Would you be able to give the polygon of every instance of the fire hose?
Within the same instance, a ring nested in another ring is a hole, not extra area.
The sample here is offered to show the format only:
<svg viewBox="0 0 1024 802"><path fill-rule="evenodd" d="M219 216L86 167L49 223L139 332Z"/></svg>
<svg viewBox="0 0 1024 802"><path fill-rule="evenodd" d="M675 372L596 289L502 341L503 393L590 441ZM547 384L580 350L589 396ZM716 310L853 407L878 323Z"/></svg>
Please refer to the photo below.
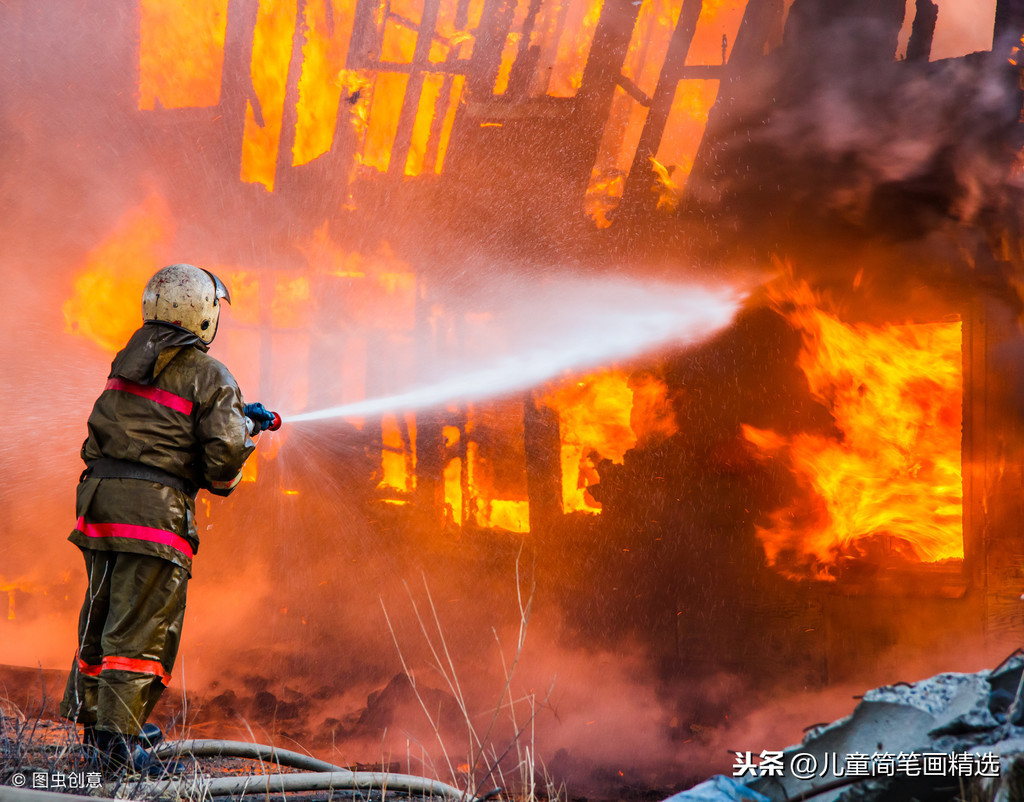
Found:
<svg viewBox="0 0 1024 802"><path fill-rule="evenodd" d="M470 802L481 802L496 795L494 791L479 798L448 784L418 776L385 772L353 771L303 754L266 745L215 739L168 742L149 750L154 757L166 759L184 755L195 757L213 756L258 759L289 767L308 770L302 773L249 775L236 777L172 779L144 782L135 786L135 791L147 797L172 793L180 797L197 794L201 797L237 796L246 793L259 793L263 794L323 790L385 790L401 791Z"/></svg>
<svg viewBox="0 0 1024 802"><path fill-rule="evenodd" d="M239 741L215 739L198 739L162 743L149 750L150 754L159 759L173 758L180 755L189 755L193 757L230 757L254 759L274 763L278 765L315 772L347 772L349 769L297 752L281 749L267 745Z"/></svg>

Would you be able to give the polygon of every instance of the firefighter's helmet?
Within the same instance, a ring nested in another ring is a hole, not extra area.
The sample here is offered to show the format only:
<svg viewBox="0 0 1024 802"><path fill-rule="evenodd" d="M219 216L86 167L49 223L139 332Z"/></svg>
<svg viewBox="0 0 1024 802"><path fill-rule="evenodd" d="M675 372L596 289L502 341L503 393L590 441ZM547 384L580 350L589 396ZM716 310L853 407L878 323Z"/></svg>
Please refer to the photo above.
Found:
<svg viewBox="0 0 1024 802"><path fill-rule="evenodd" d="M230 303L228 290L222 281L211 272L188 264L174 264L161 269L150 279L144 290L142 308L144 321L160 321L172 324L195 334L206 344L211 343L216 335L220 313L220 300Z"/></svg>

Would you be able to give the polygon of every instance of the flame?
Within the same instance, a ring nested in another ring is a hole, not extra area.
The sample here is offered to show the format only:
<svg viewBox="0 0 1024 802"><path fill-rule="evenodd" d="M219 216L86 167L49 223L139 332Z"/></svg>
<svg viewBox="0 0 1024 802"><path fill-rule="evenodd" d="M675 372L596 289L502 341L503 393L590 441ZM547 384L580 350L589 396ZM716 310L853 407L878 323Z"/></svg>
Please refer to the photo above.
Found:
<svg viewBox="0 0 1024 802"><path fill-rule="evenodd" d="M606 228L610 226L612 221L609 215L617 207L623 193L625 185L625 172L619 171L610 176L602 176L601 171L595 167L591 177L590 183L586 191L584 203L585 212L594 222L597 228Z"/></svg>
<svg viewBox="0 0 1024 802"><path fill-rule="evenodd" d="M141 324L141 301L143 289L148 279L161 267L163 246L170 238L173 227L168 210L159 195L151 194L141 205L124 214L109 237L89 252L84 270L75 278L72 296L62 306L67 331L88 338L105 350L116 353Z"/></svg>
<svg viewBox="0 0 1024 802"><path fill-rule="evenodd" d="M616 87L597 157L586 193L585 209L600 229L611 224L607 214L617 207L623 191L625 177L629 171L646 121L648 109L620 87ZM622 70L623 76L630 80L649 98L653 95L682 6L682 0L643 0L633 30Z"/></svg>
<svg viewBox="0 0 1024 802"><path fill-rule="evenodd" d="M526 533L530 531L529 522L529 505L528 501L494 499L484 502L481 518L486 521L486 525L492 528L498 528L517 533Z"/></svg>
<svg viewBox="0 0 1024 802"><path fill-rule="evenodd" d="M302 165L330 150L334 139L339 107L343 94L346 99L353 93L345 91L349 86L344 69L354 22L356 4L347 0L326 0L321 3L308 2L304 4L305 41L303 48L303 64L298 86L299 98L297 107L295 142L293 152L293 164Z"/></svg>
<svg viewBox="0 0 1024 802"><path fill-rule="evenodd" d="M362 151L359 155L359 163L382 172L387 172L390 162L392 147L396 136L405 93L410 75L400 73L380 72L373 79L366 131Z"/></svg>
<svg viewBox="0 0 1024 802"><path fill-rule="evenodd" d="M609 370L564 382L545 395L543 403L558 412L560 429L563 507L565 512L598 512L602 506L587 493L587 487L598 482L596 463L599 459L609 459L620 464L626 451L636 445L637 438L630 424L634 398L627 373L617 370Z"/></svg>
<svg viewBox="0 0 1024 802"><path fill-rule="evenodd" d="M787 305L787 317L803 334L803 348L798 361L813 395L831 410L839 436L802 433L789 437L744 426L744 436L764 454L789 464L804 495L788 508L777 511L759 533L770 563L789 576L831 579L844 561L880 551L894 552L907 559L929 562L963 558L961 450L962 394L961 327L960 321L882 326L848 325L821 308L818 300L805 284L781 292L776 300Z"/></svg>
<svg viewBox="0 0 1024 802"><path fill-rule="evenodd" d="M263 184L268 191L273 191L282 125L287 81L297 14L296 0L262 0L259 5L253 40L251 71L252 86L256 96L247 102L242 148L241 179L246 182Z"/></svg>
<svg viewBox="0 0 1024 802"><path fill-rule="evenodd" d="M356 141L361 143L365 140L369 117L369 105L372 94L369 90L372 85L371 77L368 72L360 70L345 70L339 73L338 81L346 98L345 102L349 107L349 121L352 126Z"/></svg>
<svg viewBox="0 0 1024 802"><path fill-rule="evenodd" d="M306 276L293 276L285 274L277 276L274 281L271 305L271 323L274 328L283 329L300 329L309 325L310 283Z"/></svg>
<svg viewBox="0 0 1024 802"><path fill-rule="evenodd" d="M703 0L700 16L686 60L686 65L713 64L726 64L747 6L748 0Z"/></svg>
<svg viewBox="0 0 1024 802"><path fill-rule="evenodd" d="M462 100L465 83L465 76L460 75L453 79L448 101L447 112L443 120L439 137L437 158L434 167L434 172L439 175L442 170L452 130L454 125L456 113Z"/></svg>
<svg viewBox="0 0 1024 802"><path fill-rule="evenodd" d="M493 91L494 95L502 95L507 91L510 75L518 55L520 42L522 38L523 27L531 4L530 0L517 0L511 25L502 50L500 66Z"/></svg>
<svg viewBox="0 0 1024 802"><path fill-rule="evenodd" d="M211 268L212 272L219 276L227 283L232 299L230 307L232 321L239 324L244 324L255 326L259 324L260 299L260 280L255 273L244 270Z"/></svg>
<svg viewBox="0 0 1024 802"><path fill-rule="evenodd" d="M676 209L682 196L688 176L691 172L707 123L710 111L717 97L718 80L691 80L680 82L676 90L663 137L659 145L656 158L651 158L657 181L652 189L659 194L657 209L671 211Z"/></svg>
<svg viewBox="0 0 1024 802"><path fill-rule="evenodd" d="M310 237L299 240L297 246L305 257L311 273L353 280L345 283L343 291L339 291L338 300L351 320L353 328L363 327L380 330L411 330L415 324L416 276L408 263L396 256L391 247L386 241L381 242L376 251L367 253L350 250L338 243L331 234L329 224L326 220Z"/></svg>
<svg viewBox="0 0 1024 802"><path fill-rule="evenodd" d="M444 489L444 495L448 520L460 526L463 521L463 473L462 469L463 461L461 457L454 457L446 463L443 471ZM461 430L456 426L446 426L442 428L446 451L455 450L461 443Z"/></svg>
<svg viewBox="0 0 1024 802"><path fill-rule="evenodd" d="M203 107L214 106L219 102L227 16L227 0L140 0L139 55L139 109Z"/></svg>
<svg viewBox="0 0 1024 802"><path fill-rule="evenodd" d="M458 107L461 100L465 76L450 77L440 73L429 73L424 78L419 105L413 128L411 141L405 168L405 175L417 176L427 169L440 174ZM433 153L433 164L429 163L428 155L431 142L437 144ZM435 120L440 117L440 125L435 135Z"/></svg>
<svg viewBox="0 0 1024 802"><path fill-rule="evenodd" d="M673 177L674 170L663 165L654 157L650 157L650 161L655 174L657 183L655 189L659 194L657 206L658 210L666 209L673 210L677 208L681 195L682 187Z"/></svg>
<svg viewBox="0 0 1024 802"><path fill-rule="evenodd" d="M632 393L632 407L630 412L629 423L637 441L637 446L641 448L659 444L679 431L675 411L670 399L668 386L662 378L650 373L639 373L630 377L629 386Z"/></svg>
<svg viewBox="0 0 1024 802"><path fill-rule="evenodd" d="M525 464L522 452L516 453L516 444L522 445L522 428L521 405L516 414L516 404L469 405L465 414L465 472L460 478L467 520L462 523L470 523L483 528L500 528L511 532L524 533L529 532L529 506L526 493Z"/></svg>
<svg viewBox="0 0 1024 802"><path fill-rule="evenodd" d="M383 477L378 485L378 489L393 489L405 494L415 489L415 450L416 428L414 415L407 413L400 422L395 414L386 414L382 420L382 467Z"/></svg>
<svg viewBox="0 0 1024 802"><path fill-rule="evenodd" d="M46 589L38 583L24 577L17 580L6 580L0 575L0 593L7 593L8 605L7 620L15 620L16 616L16 593L20 592L25 594L42 593L46 593Z"/></svg>
<svg viewBox="0 0 1024 802"><path fill-rule="evenodd" d="M564 11L564 26L557 44L557 53L548 84L547 94L557 97L573 97L581 86L583 72L603 5L603 0L569 0Z"/></svg>
<svg viewBox="0 0 1024 802"><path fill-rule="evenodd" d="M440 0L437 20L429 54L430 63L439 63L454 59L465 60L472 58L475 41L475 31L480 22L484 6L483 0L470 0L467 10L466 24L460 28L457 22L459 4L458 0Z"/></svg>
<svg viewBox="0 0 1024 802"><path fill-rule="evenodd" d="M656 182L652 189L659 194L658 208L670 210L677 206L706 127L710 111L717 97L718 80L686 79L678 81L662 139L653 160ZM630 170L648 116L648 106L617 86L586 195L585 211L600 229L610 225L609 213L617 207L622 195L624 178ZM682 8L682 0L642 0L621 73L649 98L653 98ZM686 65L717 65L726 63L748 0L704 0L686 60Z"/></svg>
<svg viewBox="0 0 1024 802"><path fill-rule="evenodd" d="M356 145L345 185L352 187L358 166L387 173L403 110L419 39L429 37L428 64L471 63L486 0L439 0L434 31L421 31L425 0L400 0L378 5L373 14L380 52L361 54L393 69L346 70L357 3L339 0L303 4L301 21L297 0L265 0L258 5L250 67L251 93L246 106L240 166L240 179L274 190L278 164L303 165L329 151L348 152L347 145L337 144L339 123L351 125ZM227 0L213 2L145 0L141 3L139 104L141 108L213 106L219 101L227 16ZM522 42L532 3L516 0L507 34L492 93L505 94L516 58L525 51L537 54L529 92L569 98L579 90L604 0L557 0L541 3L530 23L529 42ZM413 101L416 109L403 174L441 174L456 114L464 100L466 77L447 68L444 72L425 72ZM647 106L617 87L587 195L587 213L603 228L622 194L622 179L629 170L647 115ZM660 208L673 207L689 171L717 90L717 81L684 81L678 85L666 131L655 158L673 178L662 175ZM648 97L653 96L683 0L643 0L623 67L623 75ZM705 0L686 64L717 64L727 58L747 0ZM287 131L292 153L280 154L290 70L298 68L294 131ZM292 59L296 40L303 42L300 58ZM355 208L351 190L344 208Z"/></svg>
<svg viewBox="0 0 1024 802"><path fill-rule="evenodd" d="M243 466L241 482L246 483L252 483L257 481L259 472L258 468L259 462L259 454L254 452Z"/></svg>

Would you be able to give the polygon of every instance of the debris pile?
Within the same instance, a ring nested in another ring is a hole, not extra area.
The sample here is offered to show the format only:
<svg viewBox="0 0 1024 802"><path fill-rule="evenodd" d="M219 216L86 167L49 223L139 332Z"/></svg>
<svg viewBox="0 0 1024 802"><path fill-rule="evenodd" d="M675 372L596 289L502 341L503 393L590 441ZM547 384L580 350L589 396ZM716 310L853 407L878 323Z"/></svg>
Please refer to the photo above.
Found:
<svg viewBox="0 0 1024 802"><path fill-rule="evenodd" d="M736 752L732 777L717 776L664 802L779 802L796 799L820 802L904 802L909 799L926 800L981 799L1003 802L1019 798L1010 790L1024 779L1024 657L1020 649L993 670L971 674L943 673L916 683L899 683L867 691L852 714L835 722L810 728L802 742L780 751Z"/></svg>

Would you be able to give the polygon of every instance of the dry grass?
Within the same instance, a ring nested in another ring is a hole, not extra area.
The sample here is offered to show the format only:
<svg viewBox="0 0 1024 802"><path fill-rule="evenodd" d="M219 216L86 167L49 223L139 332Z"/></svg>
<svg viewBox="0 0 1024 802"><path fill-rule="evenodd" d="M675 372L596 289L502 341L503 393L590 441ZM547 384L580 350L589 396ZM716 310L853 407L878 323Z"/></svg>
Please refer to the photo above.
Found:
<svg viewBox="0 0 1024 802"><path fill-rule="evenodd" d="M537 715L546 705L553 689L554 682L541 699L532 693L517 696L513 690L513 679L523 653L535 589L532 583L526 593L518 559L515 574L519 620L518 633L509 659L496 630L491 629L496 642L504 681L488 714L478 715L471 710L447 642L430 590L424 577L424 603L420 606L410 588L406 587L415 617L431 658L431 668L439 675L449 694L455 699L465 730L465 739L457 749L443 732L438 711L432 711L417 687L415 671L408 663L383 601L384 616L403 669L422 711L430 723L443 765L443 771L451 781L464 776L467 796L492 796L498 794L525 802L566 799L566 789L552 780L535 749L535 724ZM464 754L467 770L457 771L452 756ZM511 729L512 736L495 739L502 724Z"/></svg>

